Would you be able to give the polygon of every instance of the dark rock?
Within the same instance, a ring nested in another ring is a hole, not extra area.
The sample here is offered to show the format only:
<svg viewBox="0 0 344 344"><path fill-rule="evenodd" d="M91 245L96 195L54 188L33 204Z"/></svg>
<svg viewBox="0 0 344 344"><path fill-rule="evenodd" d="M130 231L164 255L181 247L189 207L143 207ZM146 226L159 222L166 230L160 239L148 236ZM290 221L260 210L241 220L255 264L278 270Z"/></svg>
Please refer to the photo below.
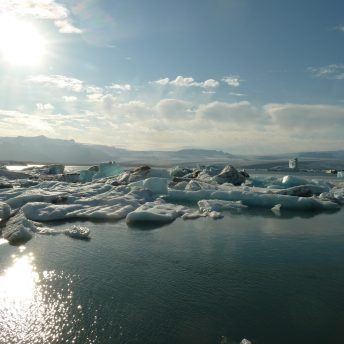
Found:
<svg viewBox="0 0 344 344"><path fill-rule="evenodd" d="M218 175L214 177L217 183L221 184L226 183L230 183L236 186L238 186L245 182L245 177L240 173L232 166L230 165L226 165L223 169Z"/></svg>

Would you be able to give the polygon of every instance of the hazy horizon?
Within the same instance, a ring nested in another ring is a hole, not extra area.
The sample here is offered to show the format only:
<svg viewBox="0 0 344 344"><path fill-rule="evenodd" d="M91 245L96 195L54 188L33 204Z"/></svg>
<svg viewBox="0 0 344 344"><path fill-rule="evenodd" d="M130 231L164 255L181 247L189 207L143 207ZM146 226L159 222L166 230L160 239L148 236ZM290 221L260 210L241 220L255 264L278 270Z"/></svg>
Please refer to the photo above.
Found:
<svg viewBox="0 0 344 344"><path fill-rule="evenodd" d="M3 79L0 85L0 136L35 136L40 135L92 144L100 144L133 150L174 150L196 148L215 149L237 154L281 154L290 152L339 150L343 147L344 107L343 84L344 80L344 24L342 15L344 4L338 0L327 3L320 1L257 1L250 0L162 1L150 0L143 3L137 0L98 1L90 0L59 1L55 0L7 0L0 3L0 71Z"/></svg>

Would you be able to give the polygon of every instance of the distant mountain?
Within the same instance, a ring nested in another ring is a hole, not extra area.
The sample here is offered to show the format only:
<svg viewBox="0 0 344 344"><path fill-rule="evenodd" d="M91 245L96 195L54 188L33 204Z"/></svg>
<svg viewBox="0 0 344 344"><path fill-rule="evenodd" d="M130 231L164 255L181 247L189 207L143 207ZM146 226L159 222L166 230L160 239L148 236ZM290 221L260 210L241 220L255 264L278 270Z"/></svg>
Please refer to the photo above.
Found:
<svg viewBox="0 0 344 344"><path fill-rule="evenodd" d="M73 140L52 139L44 136L30 137L18 136L20 137L6 137L0 138L0 161L19 161L30 162L53 163L76 164L91 164L113 160L126 163L134 163L167 164L170 162L188 162L227 161L232 155L221 151L200 149L187 149L176 151L131 151L109 146L77 143Z"/></svg>
<svg viewBox="0 0 344 344"><path fill-rule="evenodd" d="M302 152L297 154L299 158L304 158L323 159L336 159L340 160L344 159L344 150L340 150L336 151L331 151L311 152Z"/></svg>
<svg viewBox="0 0 344 344"><path fill-rule="evenodd" d="M32 137L23 137L8 137L0 138L0 161L26 161L50 163L57 162L72 164L77 163L85 164L89 163L105 161L110 159L110 155L103 152L96 148L77 143L73 140L69 140L51 139L44 136Z"/></svg>
<svg viewBox="0 0 344 344"><path fill-rule="evenodd" d="M288 159L292 157L299 157L300 168L318 168L322 167L331 168L344 168L344 150L320 152L304 152L288 154L256 156L242 156L234 155L218 150L196 149L184 149L176 151L132 151L111 146L79 143L72 140L52 139L44 136L30 137L18 136L20 137L4 137L0 138L0 161L31 162L48 163L81 164L89 165L107 161L116 161L123 164L132 165L144 164L166 166L177 165L175 164L188 165L226 163L230 163L238 167L257 168L265 168L277 166L277 165L288 166Z"/></svg>

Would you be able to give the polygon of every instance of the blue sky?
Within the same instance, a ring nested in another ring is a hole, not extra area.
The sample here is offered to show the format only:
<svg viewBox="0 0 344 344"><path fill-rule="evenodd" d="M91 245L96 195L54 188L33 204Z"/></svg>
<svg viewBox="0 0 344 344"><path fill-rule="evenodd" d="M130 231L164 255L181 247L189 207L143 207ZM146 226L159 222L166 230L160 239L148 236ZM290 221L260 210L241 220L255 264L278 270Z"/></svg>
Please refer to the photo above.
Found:
<svg viewBox="0 0 344 344"><path fill-rule="evenodd" d="M76 140L82 142L99 143L137 150L157 149L166 150L190 147L222 149L234 153L262 154L297 151L342 149L344 140L344 3L338 0L326 1L312 0L211 0L120 0L75 0L71 1L43 0L1 0L0 7L0 136L39 135Z"/></svg>

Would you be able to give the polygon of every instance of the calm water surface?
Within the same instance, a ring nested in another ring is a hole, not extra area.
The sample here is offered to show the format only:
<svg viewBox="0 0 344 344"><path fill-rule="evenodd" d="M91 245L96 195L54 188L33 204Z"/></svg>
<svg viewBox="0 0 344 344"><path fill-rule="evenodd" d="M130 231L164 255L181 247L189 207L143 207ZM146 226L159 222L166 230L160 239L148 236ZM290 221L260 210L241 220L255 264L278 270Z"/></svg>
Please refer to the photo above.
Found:
<svg viewBox="0 0 344 344"><path fill-rule="evenodd" d="M36 236L23 247L14 247L0 241L0 343L232 343L239 343L244 337L256 343L344 343L344 211L328 214L282 213L281 218L260 210L241 214L226 213L223 220L200 219L193 221L178 220L169 225L158 228L128 228L124 222L106 223L82 222L92 229L92 240L79 242L63 235L51 236ZM62 228L69 224L58 224Z"/></svg>

